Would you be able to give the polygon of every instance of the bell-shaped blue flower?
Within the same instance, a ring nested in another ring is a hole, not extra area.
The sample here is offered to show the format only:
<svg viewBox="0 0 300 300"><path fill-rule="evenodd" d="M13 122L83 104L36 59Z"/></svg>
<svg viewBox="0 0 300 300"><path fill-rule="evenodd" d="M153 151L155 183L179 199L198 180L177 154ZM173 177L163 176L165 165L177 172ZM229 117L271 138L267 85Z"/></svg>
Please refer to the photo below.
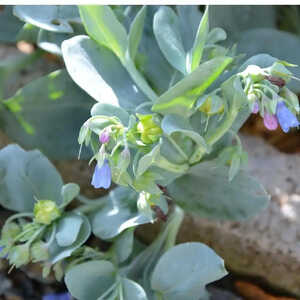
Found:
<svg viewBox="0 0 300 300"><path fill-rule="evenodd" d="M107 189L110 187L111 183L111 170L109 165L108 160L105 160L102 166L100 168L98 164L97 164L95 168L91 184L96 188L102 188Z"/></svg>
<svg viewBox="0 0 300 300"><path fill-rule="evenodd" d="M283 131L286 133L288 132L290 128L299 126L300 123L299 122L295 115L290 111L283 101L279 101L276 108L276 115L279 123Z"/></svg>
<svg viewBox="0 0 300 300"><path fill-rule="evenodd" d="M47 294L43 296L42 300L71 300L71 297L69 293L61 293L59 294Z"/></svg>

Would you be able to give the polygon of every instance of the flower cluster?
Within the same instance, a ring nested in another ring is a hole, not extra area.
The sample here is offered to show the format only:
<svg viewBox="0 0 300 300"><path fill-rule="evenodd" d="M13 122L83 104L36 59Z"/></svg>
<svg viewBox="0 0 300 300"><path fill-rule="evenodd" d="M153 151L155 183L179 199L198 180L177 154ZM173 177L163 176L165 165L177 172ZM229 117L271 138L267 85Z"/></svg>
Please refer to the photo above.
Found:
<svg viewBox="0 0 300 300"><path fill-rule="evenodd" d="M271 67L263 69L259 67L250 65L244 72L240 73L245 83L245 90L251 111L255 114L260 113L264 121L265 127L270 130L276 130L279 124L284 132L287 133L291 128L298 127L300 124L296 116L300 112L298 97L286 87L286 84L292 77L291 73L284 67L288 63L280 62L276 62Z"/></svg>

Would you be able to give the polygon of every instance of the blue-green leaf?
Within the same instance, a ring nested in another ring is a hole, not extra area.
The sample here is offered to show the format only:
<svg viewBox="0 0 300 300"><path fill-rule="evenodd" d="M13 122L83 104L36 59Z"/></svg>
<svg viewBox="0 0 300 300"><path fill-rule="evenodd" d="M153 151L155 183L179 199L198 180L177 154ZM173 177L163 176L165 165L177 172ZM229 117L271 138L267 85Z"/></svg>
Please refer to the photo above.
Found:
<svg viewBox="0 0 300 300"><path fill-rule="evenodd" d="M19 31L21 30L24 23L14 16L13 17L12 11L13 9L11 5L5 5L5 7L0 12L0 41L3 42L15 42Z"/></svg>
<svg viewBox="0 0 300 300"><path fill-rule="evenodd" d="M176 8L177 9L179 18L181 34L183 42L186 52L190 50L192 48L197 32L202 16L202 14L199 9L199 5L177 5Z"/></svg>
<svg viewBox="0 0 300 300"><path fill-rule="evenodd" d="M126 31L122 24L118 20L115 15L113 11L109 6L105 5L81 5L79 7L80 15L87 32L99 45L103 45L111 49L120 60L124 62L128 42L127 37Z"/></svg>
<svg viewBox="0 0 300 300"><path fill-rule="evenodd" d="M63 225L61 229L61 230L65 234L61 234L59 239L54 239L50 245L49 248L50 262L53 264L67 257L71 256L72 253L77 249L84 244L89 237L91 233L91 227L89 221L87 217L83 215L78 215L79 219L80 217L82 221L79 232L75 231L73 231L73 238L67 241L62 238L67 234L66 230L67 230ZM62 242L62 244L68 244L73 240L75 235L76 237L75 241L71 244L66 246L59 246L58 241ZM67 223L70 223L65 227L69 227L68 226L72 221L69 220ZM77 226L79 223L77 218L77 220ZM78 226L75 227L78 229Z"/></svg>
<svg viewBox="0 0 300 300"><path fill-rule="evenodd" d="M146 300L148 299L146 294L143 288L137 283L131 280L126 278L122 278L121 285L122 283L123 294L124 300Z"/></svg>
<svg viewBox="0 0 300 300"><path fill-rule="evenodd" d="M167 114L169 115L164 116L161 126L163 130L166 134L171 135L174 133L179 132L191 138L197 145L202 147L203 148L208 152L209 152L209 148L205 141L203 137L195 131L194 131L192 127L189 123L188 119L184 118L181 116L176 115L172 114Z"/></svg>
<svg viewBox="0 0 300 300"><path fill-rule="evenodd" d="M73 80L83 89L96 100L100 102L116 106L120 106L127 110L132 110L133 112L138 105L149 100L139 91L127 72L113 53L105 47L97 45L98 44L86 36L77 36L63 42L62 49L64 60L68 71Z"/></svg>
<svg viewBox="0 0 300 300"><path fill-rule="evenodd" d="M61 193L63 201L63 205L65 206L69 203L76 197L79 195L80 189L79 185L74 183L69 183L62 186Z"/></svg>
<svg viewBox="0 0 300 300"><path fill-rule="evenodd" d="M25 211L32 212L36 201L35 198L41 200L45 199L52 200L60 204L62 200L60 193L63 183L61 177L54 167L44 155L37 150L27 152L18 146L13 144L3 148L0 152L0 191L1 195L0 200L1 205L8 209L22 212Z"/></svg>
<svg viewBox="0 0 300 300"><path fill-rule="evenodd" d="M122 187L118 187L110 192L108 198L102 200L106 202L104 202L104 207L96 213L92 214L91 218L92 226L93 233L98 237L102 239L110 239L116 236L123 231L128 228L134 227L138 225L148 223L152 221L147 218L138 212L136 205L138 193L129 188Z"/></svg>
<svg viewBox="0 0 300 300"><path fill-rule="evenodd" d="M209 15L208 17L209 11L209 6L207 6L204 14L201 20L194 43L193 47L191 51L190 71L194 71L199 65L201 60L204 47L207 37L209 29L209 20L208 22Z"/></svg>
<svg viewBox="0 0 300 300"><path fill-rule="evenodd" d="M116 106L106 103L97 103L92 107L91 112L91 116L103 115L106 116L111 117L115 117L119 118L119 119L123 125L127 126L129 122L129 115L126 110L125 110L121 107Z"/></svg>
<svg viewBox="0 0 300 300"><path fill-rule="evenodd" d="M0 116L4 126L4 131L6 134L26 148L39 148L48 156L55 159L68 159L77 157L79 148L77 141L78 134L81 126L88 118L90 109L94 102L88 95L78 88L64 70L59 70L33 81L21 89L12 97L4 101L0 112ZM83 157L90 157L90 153L88 149L84 149L83 153Z"/></svg>
<svg viewBox="0 0 300 300"><path fill-rule="evenodd" d="M25 22L29 23L36 26L49 31L69 33L73 33L73 27L69 24L73 22L80 23L80 19L77 7L73 5L18 5L14 7L14 14L18 17Z"/></svg>
<svg viewBox="0 0 300 300"><path fill-rule="evenodd" d="M118 262L121 263L125 261L130 255L132 253L134 242L134 228L129 228L119 235L114 242L114 249Z"/></svg>
<svg viewBox="0 0 300 300"><path fill-rule="evenodd" d="M68 270L65 277L65 281L66 285L72 296L79 300L96 300L110 288L114 284L115 280L116 271L114 266L111 262L103 260L98 261L91 261L80 264L75 266Z"/></svg>
<svg viewBox="0 0 300 300"><path fill-rule="evenodd" d="M65 247L69 246L75 242L78 236L81 226L83 222L83 219L78 215L70 213L60 219L58 223L58 229L57 227L56 238L57 244L61 247Z"/></svg>
<svg viewBox="0 0 300 300"><path fill-rule="evenodd" d="M205 91L221 74L232 61L232 58L224 56L220 56L206 62L202 64L194 71L176 84L156 100L152 108L153 111L158 112L164 114L177 114L185 116L189 115L192 107L199 96L205 92Z"/></svg>
<svg viewBox="0 0 300 300"><path fill-rule="evenodd" d="M139 44L140 44L144 27L145 18L146 16L146 12L147 6L143 6L140 10L134 19L130 27L129 36L129 41L128 45L129 49L129 53L132 60L134 60L138 51Z"/></svg>
<svg viewBox="0 0 300 300"><path fill-rule="evenodd" d="M258 29L254 29L244 32L239 41L237 48L239 52L246 53L248 58L249 57L256 54L263 53L267 53L272 56L277 58L279 60L284 60L294 64L300 65L300 59L298 54L298 50L300 46L300 42L299 37L290 33L281 31L275 29L269 28L260 28ZM296 93L300 93L300 86L298 81L292 80L287 85ZM300 66L292 69L294 75L299 78L300 76Z"/></svg>
<svg viewBox="0 0 300 300"><path fill-rule="evenodd" d="M165 57L172 66L184 74L186 73L186 55L183 44L181 38L179 27L179 21L177 16L175 12L171 8L166 6L162 6L156 13L153 20L153 28L155 36L160 48L163 53Z"/></svg>
<svg viewBox="0 0 300 300"><path fill-rule="evenodd" d="M167 251L160 259L154 269L151 280L151 287L162 295L162 298L166 300L183 300L187 299L192 300L198 300L204 292L204 288L207 284L217 280L223 277L227 274L223 261L212 249L205 245L200 243L191 242L191 243L180 244Z"/></svg>
<svg viewBox="0 0 300 300"><path fill-rule="evenodd" d="M228 167L218 167L215 161L211 161L201 163L191 168L189 172L176 180L168 186L168 192L175 201L186 210L205 218L212 219L241 221L255 215L267 206L269 199L268 195L260 183L250 176L244 171L240 171L230 183L228 180Z"/></svg>

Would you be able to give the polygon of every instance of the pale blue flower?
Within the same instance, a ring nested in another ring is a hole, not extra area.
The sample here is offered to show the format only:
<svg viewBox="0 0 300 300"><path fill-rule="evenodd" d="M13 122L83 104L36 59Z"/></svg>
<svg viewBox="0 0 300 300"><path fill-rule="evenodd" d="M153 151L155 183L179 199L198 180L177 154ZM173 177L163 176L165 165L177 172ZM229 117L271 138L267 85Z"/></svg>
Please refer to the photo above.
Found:
<svg viewBox="0 0 300 300"><path fill-rule="evenodd" d="M283 131L286 133L288 132L290 128L299 126L299 122L295 115L290 111L283 101L279 101L276 108L276 115L279 123Z"/></svg>
<svg viewBox="0 0 300 300"><path fill-rule="evenodd" d="M110 187L111 183L111 171L108 160L105 160L102 166L100 168L98 164L97 164L95 168L91 184L96 188L102 188L107 189Z"/></svg>

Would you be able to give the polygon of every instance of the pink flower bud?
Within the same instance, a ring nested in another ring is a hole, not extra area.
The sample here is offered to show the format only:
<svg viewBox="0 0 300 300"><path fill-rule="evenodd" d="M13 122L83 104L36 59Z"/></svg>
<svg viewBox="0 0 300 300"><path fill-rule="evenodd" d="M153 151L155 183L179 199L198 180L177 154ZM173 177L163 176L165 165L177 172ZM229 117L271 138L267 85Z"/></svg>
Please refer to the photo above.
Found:
<svg viewBox="0 0 300 300"><path fill-rule="evenodd" d="M101 134L100 133L99 141L103 144L105 144L109 142L110 138L110 136L108 130L104 129L106 130L103 130Z"/></svg>
<svg viewBox="0 0 300 300"><path fill-rule="evenodd" d="M264 115L264 124L267 129L272 130L276 130L278 126L278 122L276 116L274 115L272 115L266 112Z"/></svg>

